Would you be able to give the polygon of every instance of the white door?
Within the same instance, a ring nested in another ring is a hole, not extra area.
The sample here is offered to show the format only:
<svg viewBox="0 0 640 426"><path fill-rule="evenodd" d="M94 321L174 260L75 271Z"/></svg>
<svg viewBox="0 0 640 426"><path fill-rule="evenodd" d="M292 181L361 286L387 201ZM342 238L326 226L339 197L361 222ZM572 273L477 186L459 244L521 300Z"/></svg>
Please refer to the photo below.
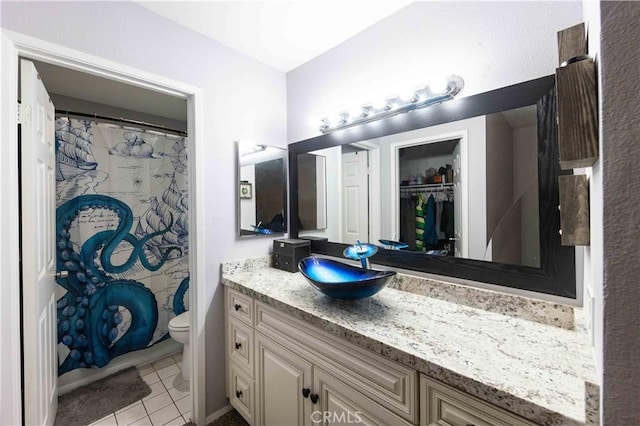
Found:
<svg viewBox="0 0 640 426"><path fill-rule="evenodd" d="M33 63L21 59L20 85L21 91L20 120L21 126L21 206L23 338L24 382L25 425L53 425L57 407L57 357L56 352L57 338L55 287L55 167L55 109Z"/></svg>
<svg viewBox="0 0 640 426"><path fill-rule="evenodd" d="M455 248L454 252L456 257L468 257L466 241L463 239L468 238L463 231L462 223L463 219L462 209L463 205L463 198L461 174L462 169L461 148L461 142L458 142L453 152L454 158L453 171L454 193L454 232L455 238L454 242Z"/></svg>
<svg viewBox="0 0 640 426"><path fill-rule="evenodd" d="M346 153L342 155L343 217L343 233L341 242L347 244L354 244L358 239L362 242L369 242L369 227L368 184L368 151L357 151L359 152Z"/></svg>

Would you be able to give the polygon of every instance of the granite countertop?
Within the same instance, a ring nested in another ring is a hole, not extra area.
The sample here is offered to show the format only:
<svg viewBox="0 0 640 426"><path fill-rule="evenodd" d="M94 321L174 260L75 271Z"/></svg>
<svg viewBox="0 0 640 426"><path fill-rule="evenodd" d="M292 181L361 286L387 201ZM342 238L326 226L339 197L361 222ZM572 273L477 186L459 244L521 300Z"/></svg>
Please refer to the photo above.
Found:
<svg viewBox="0 0 640 426"><path fill-rule="evenodd" d="M371 298L359 301L341 301L330 299L315 291L300 273L290 273L261 265L249 272L231 268L223 269L222 283L297 318L304 320L332 334L400 363L539 424L550 425L597 424L599 396L592 351L585 332L579 327L572 330L519 318L391 288L387 288Z"/></svg>

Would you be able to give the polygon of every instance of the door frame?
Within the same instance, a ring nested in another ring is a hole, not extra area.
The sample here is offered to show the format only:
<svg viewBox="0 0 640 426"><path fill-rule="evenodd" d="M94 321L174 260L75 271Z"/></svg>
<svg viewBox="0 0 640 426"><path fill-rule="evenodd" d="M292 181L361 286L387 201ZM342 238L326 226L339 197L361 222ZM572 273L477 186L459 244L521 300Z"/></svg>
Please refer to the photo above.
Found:
<svg viewBox="0 0 640 426"><path fill-rule="evenodd" d="M204 121L202 92L199 88L161 76L8 30L2 30L0 56L0 140L15 142L3 144L3 153L0 157L0 186L3 190L0 214L0 241L4 242L0 247L0 274L3 284L0 335L4 350L0 352L0 370L2 381L0 397L3 402L3 419L11 424L22 424L21 339L20 319L21 315L19 211L18 123L18 70L19 58L36 60L169 95L187 99L187 126L189 137L188 151L190 176L189 185L189 219L193 232L189 239L189 260L190 278L189 305L192 312L190 336L192 351L192 368L190 391L193 398L192 414L195 424L205 424L205 390L206 374L193 374L205 370L205 336L206 298L196 296L205 293L204 240L199 236L204 234L204 175Z"/></svg>
<svg viewBox="0 0 640 426"><path fill-rule="evenodd" d="M462 242L463 246L460 251L464 254L468 254L469 244L469 197L468 190L469 186L468 177L468 130L454 130L456 131L439 133L428 136L422 136L390 143L390 189L391 198L390 203L391 213L390 228L400 236L400 202L399 151L403 148L441 142L454 139L459 139L461 155L461 200L455 201L461 203L462 213L461 223L462 225L462 235L466 236Z"/></svg>

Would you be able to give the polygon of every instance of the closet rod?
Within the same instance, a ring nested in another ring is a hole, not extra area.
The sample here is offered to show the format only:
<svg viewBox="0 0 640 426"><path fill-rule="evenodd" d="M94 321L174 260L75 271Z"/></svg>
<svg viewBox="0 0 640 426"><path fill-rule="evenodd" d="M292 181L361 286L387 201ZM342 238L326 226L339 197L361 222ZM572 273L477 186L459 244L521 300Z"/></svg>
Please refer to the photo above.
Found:
<svg viewBox="0 0 640 426"><path fill-rule="evenodd" d="M454 187L452 186L448 186L450 187L422 187L424 188L416 187L400 187L401 192L402 191L409 192L426 192L447 191L453 191Z"/></svg>
<svg viewBox="0 0 640 426"><path fill-rule="evenodd" d="M56 109L54 113L64 116L73 116L90 118L98 120L105 120L122 123L132 124L151 129L174 133L185 137L187 136L187 132L180 130L169 128L164 126L137 120L125 119L121 117L115 117L96 114L91 114L73 111Z"/></svg>

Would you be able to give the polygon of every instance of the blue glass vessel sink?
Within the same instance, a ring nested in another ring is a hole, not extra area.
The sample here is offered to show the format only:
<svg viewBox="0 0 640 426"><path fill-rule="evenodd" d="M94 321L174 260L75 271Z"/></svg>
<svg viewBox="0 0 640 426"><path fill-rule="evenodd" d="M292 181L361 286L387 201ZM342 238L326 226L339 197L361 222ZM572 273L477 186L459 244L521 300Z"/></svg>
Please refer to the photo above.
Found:
<svg viewBox="0 0 640 426"><path fill-rule="evenodd" d="M374 295L386 287L388 283L396 273L395 271L384 271L365 269L329 259L312 256L301 260L298 265L300 271L313 287L327 296L335 299L354 300L366 298Z"/></svg>
<svg viewBox="0 0 640 426"><path fill-rule="evenodd" d="M405 243L397 241L383 239L379 239L379 242L385 246L389 249L394 250L399 250L404 249L409 247L409 245Z"/></svg>
<svg viewBox="0 0 640 426"><path fill-rule="evenodd" d="M270 235L274 233L273 231L268 228L263 227L256 225L251 225L254 229L254 233L259 234L263 234Z"/></svg>

